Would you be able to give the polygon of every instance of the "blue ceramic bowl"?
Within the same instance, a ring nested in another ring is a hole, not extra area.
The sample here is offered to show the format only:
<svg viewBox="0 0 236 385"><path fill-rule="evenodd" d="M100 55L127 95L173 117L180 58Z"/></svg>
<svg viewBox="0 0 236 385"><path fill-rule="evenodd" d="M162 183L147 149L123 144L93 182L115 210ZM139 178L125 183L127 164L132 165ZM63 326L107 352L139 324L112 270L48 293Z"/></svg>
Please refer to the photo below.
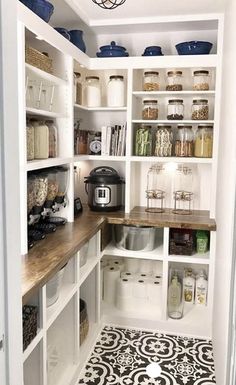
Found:
<svg viewBox="0 0 236 385"><path fill-rule="evenodd" d="M179 55L194 55L209 54L213 45L212 43L204 41L188 41L190 42L186 42L180 43L175 46Z"/></svg>
<svg viewBox="0 0 236 385"><path fill-rule="evenodd" d="M58 32L64 37L69 40L70 40L70 34L68 30L64 28L60 27L55 27L54 29Z"/></svg>
<svg viewBox="0 0 236 385"><path fill-rule="evenodd" d="M125 57L129 56L128 52L127 52L125 47L119 46L118 46L113 40L110 45L102 46L99 48L101 52L97 52L96 55L98 57Z"/></svg>
<svg viewBox="0 0 236 385"><path fill-rule="evenodd" d="M46 22L49 22L54 10L54 6L49 2L45 0L21 0L21 2L36 14L42 19Z"/></svg>
<svg viewBox="0 0 236 385"><path fill-rule="evenodd" d="M161 47L159 46L149 46L151 47L146 47L143 54L141 55L144 56L163 56L161 49Z"/></svg>
<svg viewBox="0 0 236 385"><path fill-rule="evenodd" d="M78 48L85 53L86 51L86 47L83 38L83 31L81 30L71 30L69 31L70 37L70 41Z"/></svg>

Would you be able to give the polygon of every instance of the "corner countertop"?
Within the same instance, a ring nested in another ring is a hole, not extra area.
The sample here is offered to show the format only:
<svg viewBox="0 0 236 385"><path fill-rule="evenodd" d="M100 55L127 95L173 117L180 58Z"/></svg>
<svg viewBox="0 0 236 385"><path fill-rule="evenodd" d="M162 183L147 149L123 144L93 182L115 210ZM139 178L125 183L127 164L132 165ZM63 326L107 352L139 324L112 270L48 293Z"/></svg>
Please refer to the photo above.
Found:
<svg viewBox="0 0 236 385"><path fill-rule="evenodd" d="M210 218L208 211L194 211L192 215L177 215L172 213L171 209L167 210L161 214L145 212L145 208L140 207L136 207L128 214L121 212L103 213L93 212L85 208L83 212L73 223L68 223L64 226L58 228L56 232L47 236L44 240L37 242L35 246L26 255L22 256L22 298L23 304L27 303L30 297L52 277L71 257L75 255L80 248L106 223L111 224L141 225L159 227L166 227L200 229L211 231L216 231L216 225L215 220Z"/></svg>

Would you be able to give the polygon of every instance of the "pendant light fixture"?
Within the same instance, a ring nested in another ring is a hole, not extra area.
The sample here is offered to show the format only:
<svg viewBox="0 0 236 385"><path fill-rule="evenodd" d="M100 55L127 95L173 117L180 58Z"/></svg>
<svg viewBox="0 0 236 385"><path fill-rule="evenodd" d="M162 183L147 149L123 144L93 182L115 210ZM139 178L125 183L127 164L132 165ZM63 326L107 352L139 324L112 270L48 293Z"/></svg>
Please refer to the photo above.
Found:
<svg viewBox="0 0 236 385"><path fill-rule="evenodd" d="M92 0L93 2L99 6L104 9L114 9L123 4L127 0Z"/></svg>

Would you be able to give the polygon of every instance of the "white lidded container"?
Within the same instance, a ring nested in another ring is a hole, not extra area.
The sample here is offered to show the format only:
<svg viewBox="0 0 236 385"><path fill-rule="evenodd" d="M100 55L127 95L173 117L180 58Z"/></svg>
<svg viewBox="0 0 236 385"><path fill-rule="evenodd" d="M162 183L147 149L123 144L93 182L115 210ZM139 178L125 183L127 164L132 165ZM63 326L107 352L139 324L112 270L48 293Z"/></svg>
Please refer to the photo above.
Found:
<svg viewBox="0 0 236 385"><path fill-rule="evenodd" d="M34 159L47 159L49 156L49 130L47 125L42 121L35 121L33 120L31 121L34 127Z"/></svg>
<svg viewBox="0 0 236 385"><path fill-rule="evenodd" d="M150 251L154 249L155 243L155 236L156 232L155 228L151 227L136 226L118 225L114 225L114 230L113 234L116 245L120 249L126 250L141 251Z"/></svg>
<svg viewBox="0 0 236 385"><path fill-rule="evenodd" d="M52 305L58 300L62 283L64 273L65 269L65 266L57 272L51 280L50 279L46 285L46 303L47 307L51 306Z"/></svg>
<svg viewBox="0 0 236 385"><path fill-rule="evenodd" d="M124 77L120 75L113 75L111 76L110 76L107 88L107 106L110 107L123 107L125 104L125 92L124 81Z"/></svg>
<svg viewBox="0 0 236 385"><path fill-rule="evenodd" d="M98 76L87 76L85 79L85 86L84 91L85 105L88 107L100 107L101 105L101 93L100 80Z"/></svg>

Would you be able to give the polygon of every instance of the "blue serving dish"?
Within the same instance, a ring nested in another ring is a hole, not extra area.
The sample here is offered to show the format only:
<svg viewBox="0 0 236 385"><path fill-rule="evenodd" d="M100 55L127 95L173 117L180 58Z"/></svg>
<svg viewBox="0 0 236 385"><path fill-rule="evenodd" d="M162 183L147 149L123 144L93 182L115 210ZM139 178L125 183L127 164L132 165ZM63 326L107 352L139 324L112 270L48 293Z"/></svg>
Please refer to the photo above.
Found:
<svg viewBox="0 0 236 385"><path fill-rule="evenodd" d="M70 37L70 41L78 48L83 52L85 53L86 51L86 47L83 38L83 31L81 30L71 30L69 31Z"/></svg>
<svg viewBox="0 0 236 385"><path fill-rule="evenodd" d="M70 40L71 36L70 38L70 34L68 30L64 28L60 27L55 27L54 29L58 32L64 37L69 40Z"/></svg>
<svg viewBox="0 0 236 385"><path fill-rule="evenodd" d="M141 55L144 56L163 56L163 54L161 50L161 47L159 46L148 46L150 47L146 47L143 54Z"/></svg>
<svg viewBox="0 0 236 385"><path fill-rule="evenodd" d="M99 48L101 52L97 52L96 55L98 57L125 57L129 56L129 53L127 52L125 47L119 46L113 41L112 41L110 45L102 46Z"/></svg>
<svg viewBox="0 0 236 385"><path fill-rule="evenodd" d="M50 22L49 21L54 11L54 6L49 2L45 0L21 0L22 3L26 6L33 12L46 22Z"/></svg>
<svg viewBox="0 0 236 385"><path fill-rule="evenodd" d="M186 42L180 43L175 46L177 51L179 55L194 55L209 54L212 48L213 44L209 42L205 41L188 41L190 42Z"/></svg>

